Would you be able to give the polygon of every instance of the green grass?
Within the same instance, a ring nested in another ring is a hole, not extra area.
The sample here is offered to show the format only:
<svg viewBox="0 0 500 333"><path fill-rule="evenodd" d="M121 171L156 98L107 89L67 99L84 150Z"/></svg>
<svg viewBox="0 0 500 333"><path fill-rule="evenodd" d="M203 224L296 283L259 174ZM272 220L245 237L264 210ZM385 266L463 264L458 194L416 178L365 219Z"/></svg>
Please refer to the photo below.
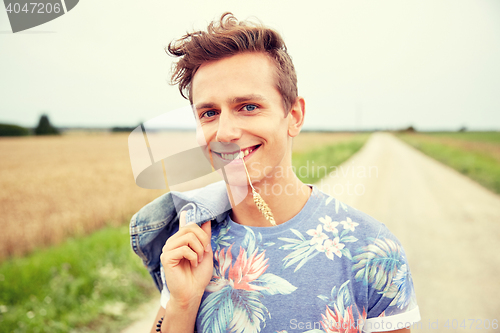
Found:
<svg viewBox="0 0 500 333"><path fill-rule="evenodd" d="M496 193L500 194L500 162L485 151L477 151L449 145L428 139L439 138L455 138L462 141L477 142L500 143L500 134L496 132L488 132L484 133L477 132L473 133L454 133L410 134L398 134L399 138L431 157L451 167L481 184Z"/></svg>
<svg viewBox="0 0 500 333"><path fill-rule="evenodd" d="M332 171L332 167L338 166L344 162L361 148L367 140L370 135L369 133L356 134L351 140L330 145L326 145L320 148L314 150L301 153L292 153L292 164L296 171L295 173L302 182L311 184L315 183Z"/></svg>
<svg viewBox="0 0 500 333"><path fill-rule="evenodd" d="M487 142L491 143L500 144L500 132L423 132L422 134L428 135L437 138L448 138L461 140L471 142Z"/></svg>
<svg viewBox="0 0 500 333"><path fill-rule="evenodd" d="M110 332L118 330L129 322L127 315L142 302L150 300L157 291L151 278L139 259L133 252L130 246L127 226L120 227L107 227L86 237L68 239L64 244L38 251L24 258L14 258L0 264L0 332Z"/></svg>

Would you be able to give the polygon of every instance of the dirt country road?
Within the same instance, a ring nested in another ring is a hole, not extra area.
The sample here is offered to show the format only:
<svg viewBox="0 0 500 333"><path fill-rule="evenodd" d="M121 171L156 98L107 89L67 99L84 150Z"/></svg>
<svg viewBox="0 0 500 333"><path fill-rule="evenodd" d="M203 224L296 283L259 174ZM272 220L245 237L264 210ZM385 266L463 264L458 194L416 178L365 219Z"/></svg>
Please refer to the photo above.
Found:
<svg viewBox="0 0 500 333"><path fill-rule="evenodd" d="M442 332L457 331L469 332L474 331L487 332L500 331L500 328L493 329L494 320L500 321L500 250L500 197L453 170L426 156L387 133L374 133L362 150L316 185L321 189L347 204L367 213L387 225L403 244L409 261L422 319L421 326L412 327L412 332ZM148 332L158 308L158 300L154 300L144 312L142 324L138 322L121 333L133 333Z"/></svg>
<svg viewBox="0 0 500 333"><path fill-rule="evenodd" d="M450 168L428 157L388 133L375 133L358 153L340 167L337 173L332 173L317 184L321 188L343 202L371 215L388 226L403 244L409 261L422 319L422 327L411 329L415 332L450 332L465 321L466 329L462 328L458 331L471 331L492 332L493 319L500 320L500 221L500 197ZM448 319L449 328L445 327Z"/></svg>

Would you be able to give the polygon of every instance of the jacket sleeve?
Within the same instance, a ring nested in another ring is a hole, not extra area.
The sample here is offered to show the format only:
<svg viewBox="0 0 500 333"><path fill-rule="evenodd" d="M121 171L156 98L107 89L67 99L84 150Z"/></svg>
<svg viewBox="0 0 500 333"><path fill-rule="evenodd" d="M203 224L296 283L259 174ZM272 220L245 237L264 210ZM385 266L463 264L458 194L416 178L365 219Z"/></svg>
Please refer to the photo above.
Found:
<svg viewBox="0 0 500 333"><path fill-rule="evenodd" d="M142 260L144 265L152 277L158 290L162 291L162 286L160 270L160 257L165 241L178 230L179 220L177 212L173 204L171 193L169 192L151 202L132 216L130 223L130 234L131 246L133 250Z"/></svg>

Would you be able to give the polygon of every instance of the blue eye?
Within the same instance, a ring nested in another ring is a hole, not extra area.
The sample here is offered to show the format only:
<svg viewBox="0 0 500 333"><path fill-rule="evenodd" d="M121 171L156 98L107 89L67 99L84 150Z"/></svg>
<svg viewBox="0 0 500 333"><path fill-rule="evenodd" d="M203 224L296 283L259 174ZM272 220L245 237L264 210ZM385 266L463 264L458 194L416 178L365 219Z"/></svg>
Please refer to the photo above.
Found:
<svg viewBox="0 0 500 333"><path fill-rule="evenodd" d="M247 111L253 111L258 108L256 107L258 106L251 104L247 104L249 105L245 105L244 108L246 108Z"/></svg>
<svg viewBox="0 0 500 333"><path fill-rule="evenodd" d="M211 117L210 114L213 116L215 115L215 111L211 110L209 110L202 114L201 118L202 116L202 118L206 116Z"/></svg>

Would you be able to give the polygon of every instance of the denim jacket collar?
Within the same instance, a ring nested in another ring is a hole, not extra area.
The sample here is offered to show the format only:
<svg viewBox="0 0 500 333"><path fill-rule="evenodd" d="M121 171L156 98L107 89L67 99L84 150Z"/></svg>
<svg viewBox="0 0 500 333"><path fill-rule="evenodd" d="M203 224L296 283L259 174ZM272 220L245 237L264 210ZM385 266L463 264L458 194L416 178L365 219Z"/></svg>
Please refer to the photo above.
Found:
<svg viewBox="0 0 500 333"><path fill-rule="evenodd" d="M130 222L130 233L132 249L142 260L156 284L157 288L161 291L162 285L160 270L160 257L164 244L168 238L178 231L180 212L186 210L186 223L195 223L199 225L210 220L213 224L224 221L231 208L225 182L220 181L202 188L185 192L171 191L159 197L134 214Z"/></svg>

